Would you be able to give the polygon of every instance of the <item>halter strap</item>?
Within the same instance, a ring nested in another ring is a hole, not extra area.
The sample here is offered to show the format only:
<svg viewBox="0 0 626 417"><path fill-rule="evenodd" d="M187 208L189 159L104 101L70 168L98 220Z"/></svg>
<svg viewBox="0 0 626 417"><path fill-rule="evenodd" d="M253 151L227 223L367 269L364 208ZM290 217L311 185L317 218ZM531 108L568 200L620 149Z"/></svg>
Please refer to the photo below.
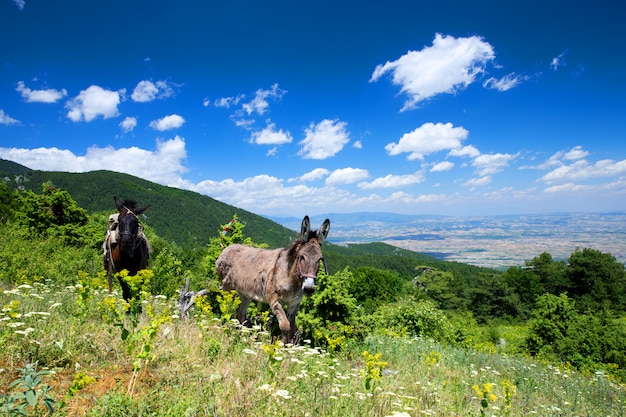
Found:
<svg viewBox="0 0 626 417"><path fill-rule="evenodd" d="M298 275L302 278L308 278L317 279L317 275L313 274L306 274L302 273L301 266L300 262L298 262Z"/></svg>

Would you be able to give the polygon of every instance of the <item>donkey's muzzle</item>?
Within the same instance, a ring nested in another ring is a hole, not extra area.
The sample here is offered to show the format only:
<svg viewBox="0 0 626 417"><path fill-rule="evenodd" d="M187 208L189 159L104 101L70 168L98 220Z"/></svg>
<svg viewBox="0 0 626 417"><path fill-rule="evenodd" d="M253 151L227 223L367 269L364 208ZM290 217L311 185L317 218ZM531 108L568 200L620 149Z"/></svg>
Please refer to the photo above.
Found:
<svg viewBox="0 0 626 417"><path fill-rule="evenodd" d="M303 292L305 296L310 296L314 293L315 289L315 278L309 277L305 277L304 280L302 288Z"/></svg>

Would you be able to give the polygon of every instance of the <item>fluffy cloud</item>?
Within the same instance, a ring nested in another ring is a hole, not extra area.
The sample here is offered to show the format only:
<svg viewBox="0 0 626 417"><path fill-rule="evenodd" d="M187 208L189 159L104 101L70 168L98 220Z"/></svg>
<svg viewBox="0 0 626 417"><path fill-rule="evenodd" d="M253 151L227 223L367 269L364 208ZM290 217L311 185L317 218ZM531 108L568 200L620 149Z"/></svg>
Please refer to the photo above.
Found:
<svg viewBox="0 0 626 417"><path fill-rule="evenodd" d="M457 150L462 149L462 141L466 139L469 133L464 127L455 127L450 123L445 124L441 123L434 124L429 122L416 129L409 133L404 134L397 143L390 143L385 146L385 150L392 156L398 155L402 153L409 153L407 159L411 160L418 159L423 160L425 155L445 150Z"/></svg>
<svg viewBox="0 0 626 417"><path fill-rule="evenodd" d="M170 97L174 92L170 85L165 81L158 81L155 83L149 80L143 80L138 83L131 95L132 100L136 102L149 102L158 99Z"/></svg>
<svg viewBox="0 0 626 417"><path fill-rule="evenodd" d="M309 182L318 180L323 178L329 175L330 171L324 168L318 168L306 173L299 177L290 179L289 182L299 181L302 182Z"/></svg>
<svg viewBox="0 0 626 417"><path fill-rule="evenodd" d="M33 90L25 86L25 84L23 81L19 81L17 86L16 91L20 92L23 98L28 102L54 103L67 96L67 92L65 89L59 90L53 89L49 89Z"/></svg>
<svg viewBox="0 0 626 417"><path fill-rule="evenodd" d="M0 148L0 158L11 160L23 165L46 171L84 172L105 169L131 174L157 183L175 186L180 182L180 175L186 171L181 162L186 158L185 140L177 135L174 139L156 142L156 152L133 147L116 149L112 147L90 147L84 156L78 156L69 150L54 148L21 149L17 148Z"/></svg>
<svg viewBox="0 0 626 417"><path fill-rule="evenodd" d="M483 176L491 175L500 172L509 165L509 163L517 158L519 154L512 155L510 154L494 153L496 154L485 154L477 156L472 162L472 166L477 168L478 175Z"/></svg>
<svg viewBox="0 0 626 417"><path fill-rule="evenodd" d="M23 10L25 6L25 0L13 0L13 1L17 7L18 7L20 11L24 11Z"/></svg>
<svg viewBox="0 0 626 417"><path fill-rule="evenodd" d="M431 47L426 47L419 51L411 51L394 61L390 61L376 67L369 82L375 82L386 74L391 73L392 84L400 86L401 92L409 97L400 111L413 109L421 102L441 93L453 93L473 83L478 75L484 72L486 64L496 58L493 47L478 36L456 38L452 36L444 36L440 34L436 34Z"/></svg>
<svg viewBox="0 0 626 417"><path fill-rule="evenodd" d="M107 90L95 85L93 85L81 91L78 96L67 102L65 107L69 109L66 117L75 122L83 121L88 122L101 115L104 119L119 116L118 106L125 91L124 89L117 91Z"/></svg>
<svg viewBox="0 0 626 417"><path fill-rule="evenodd" d="M149 126L155 130L164 131L179 128L185 123L185 119L181 116L176 114L172 114L164 117L160 119L154 120L150 122Z"/></svg>
<svg viewBox="0 0 626 417"><path fill-rule="evenodd" d="M541 180L546 183L553 183L569 181L581 181L604 177L612 177L626 174L626 160L616 161L608 159L598 161L593 164L584 159L580 159L569 165L563 165L551 171L542 177Z"/></svg>
<svg viewBox="0 0 626 417"><path fill-rule="evenodd" d="M19 120L13 118L6 114L3 109L0 109L0 123L1 125L5 125L20 124Z"/></svg>
<svg viewBox="0 0 626 417"><path fill-rule="evenodd" d="M264 130L253 133L250 142L262 145L279 145L287 143L291 143L293 139L289 132L285 132L280 128L277 132L275 129L275 124L269 123Z"/></svg>
<svg viewBox="0 0 626 417"><path fill-rule="evenodd" d="M394 188L412 185L420 183L424 180L424 176L422 172L417 172L413 174L403 175L394 175L390 174L384 177L377 178L370 182L363 182L358 184L358 187L362 189L389 188Z"/></svg>
<svg viewBox="0 0 626 417"><path fill-rule="evenodd" d="M134 117L126 117L119 125L125 133L127 133L133 130L137 125L137 119Z"/></svg>
<svg viewBox="0 0 626 417"><path fill-rule="evenodd" d="M454 163L453 163L449 161L443 161L434 165L430 170L432 172L441 172L450 170L454 167Z"/></svg>
<svg viewBox="0 0 626 417"><path fill-rule="evenodd" d="M326 180L326 185L335 185L350 184L355 183L364 179L368 177L369 175L368 171L364 169L347 167L349 168L338 169L330 173Z"/></svg>
<svg viewBox="0 0 626 417"><path fill-rule="evenodd" d="M316 125L312 123L305 131L305 138L300 143L303 148L297 153L306 159L325 159L333 156L340 152L349 141L349 135L346 129L347 123L336 120L325 119Z"/></svg>

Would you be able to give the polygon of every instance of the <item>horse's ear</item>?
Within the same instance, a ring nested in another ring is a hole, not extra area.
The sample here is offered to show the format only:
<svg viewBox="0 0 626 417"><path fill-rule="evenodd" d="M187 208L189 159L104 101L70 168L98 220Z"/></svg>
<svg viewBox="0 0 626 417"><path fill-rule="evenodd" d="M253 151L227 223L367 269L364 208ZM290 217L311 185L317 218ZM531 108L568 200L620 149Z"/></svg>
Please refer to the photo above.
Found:
<svg viewBox="0 0 626 417"><path fill-rule="evenodd" d="M325 241L328 235L330 228L330 220L326 219L321 226L319 230L317 239L320 244Z"/></svg>
<svg viewBox="0 0 626 417"><path fill-rule="evenodd" d="M305 242L307 242L309 237L310 227L310 221L308 215L305 215L301 225L301 239Z"/></svg>
<svg viewBox="0 0 626 417"><path fill-rule="evenodd" d="M133 212L136 214L134 215L139 215L141 214L151 206L152 205L148 205L148 206L142 208L136 209Z"/></svg>
<svg viewBox="0 0 626 417"><path fill-rule="evenodd" d="M114 195L114 201L118 210L121 210L123 208L123 204L116 195L115 197Z"/></svg>

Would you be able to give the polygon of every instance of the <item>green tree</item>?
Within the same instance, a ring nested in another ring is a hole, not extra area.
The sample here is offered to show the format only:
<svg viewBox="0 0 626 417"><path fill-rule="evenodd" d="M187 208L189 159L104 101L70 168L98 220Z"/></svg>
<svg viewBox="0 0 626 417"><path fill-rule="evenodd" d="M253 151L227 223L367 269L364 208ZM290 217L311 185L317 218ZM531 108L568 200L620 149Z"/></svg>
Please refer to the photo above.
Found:
<svg viewBox="0 0 626 417"><path fill-rule="evenodd" d="M361 267L353 271L350 283L350 292L356 300L358 304L362 305L366 313L371 313L383 303L394 301L403 291L404 282L399 277L397 273L392 271L382 270L370 267Z"/></svg>
<svg viewBox="0 0 626 417"><path fill-rule="evenodd" d="M586 248L582 250L578 249L568 258L569 263L566 272L567 279L569 283L568 294L577 301L581 310L598 310L604 306L616 310L623 310L626 305L626 278L624 265L618 262L613 255L596 250Z"/></svg>
<svg viewBox="0 0 626 417"><path fill-rule="evenodd" d="M526 267L512 267L504 271L503 278L507 284L519 297L521 303L519 311L523 318L527 318L531 311L535 306L535 302L538 297L546 292L539 275L533 272L532 268Z"/></svg>
<svg viewBox="0 0 626 417"><path fill-rule="evenodd" d="M55 187L48 181L42 185L42 194L37 194L31 191L25 191L22 197L22 211L19 216L20 223L28 227L36 233L60 236L66 243L75 244L83 244L85 239L85 231L81 228L88 223L88 216L85 210L77 205L68 192Z"/></svg>
<svg viewBox="0 0 626 417"><path fill-rule="evenodd" d="M540 283L546 291L552 294L559 294L568 290L570 286L566 276L566 271L567 265L563 260L557 261L552 258L551 254L544 252L537 257L536 257L531 261L527 261L526 265L532 269L533 273L537 275Z"/></svg>
<svg viewBox="0 0 626 417"><path fill-rule="evenodd" d="M453 310L457 309L462 305L462 301L457 295L452 286L453 282L455 278L453 273L449 271L442 271L436 268L428 266L417 266L418 273L413 282L419 293L423 294L427 297L437 302L442 309L447 310Z"/></svg>
<svg viewBox="0 0 626 417"><path fill-rule="evenodd" d="M469 301L468 308L473 312L476 319L480 322L487 322L494 318L513 318L518 317L520 312L519 307L520 301L518 296L507 284L501 273L491 273L481 272L476 275L474 284L467 291L466 297Z"/></svg>

